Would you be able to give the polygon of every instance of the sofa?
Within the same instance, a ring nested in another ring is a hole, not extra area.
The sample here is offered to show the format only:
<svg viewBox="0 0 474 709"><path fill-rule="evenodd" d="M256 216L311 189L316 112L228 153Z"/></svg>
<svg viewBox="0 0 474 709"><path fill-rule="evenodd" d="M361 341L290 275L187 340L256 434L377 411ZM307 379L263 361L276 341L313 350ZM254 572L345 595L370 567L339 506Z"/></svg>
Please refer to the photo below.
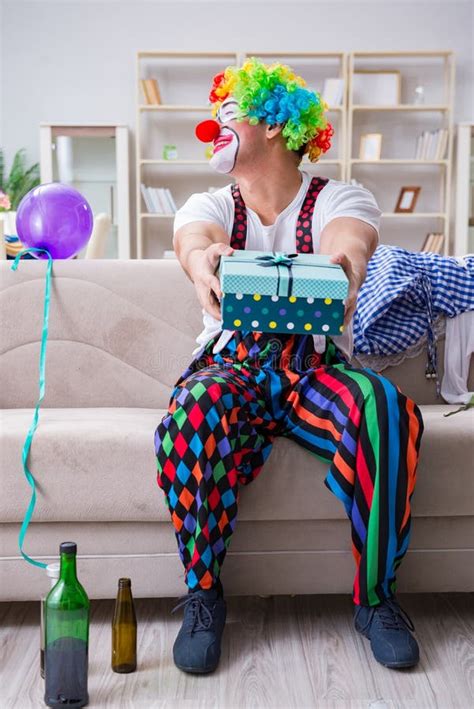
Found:
<svg viewBox="0 0 474 709"><path fill-rule="evenodd" d="M162 490L157 485L153 432L166 411L172 387L189 362L201 324L201 310L193 286L176 260L123 260L79 259L53 262L49 331L46 355L46 385L28 462L37 484L37 503L24 545L26 554L48 563L57 560L59 543L69 539L78 542L78 575L91 598L114 598L119 576L131 577L135 597L171 597L185 594L184 569L177 553L177 542ZM286 438L277 438L265 468L252 484L241 488L238 522L220 575L227 595L351 593L355 567L351 551L350 524L342 504L323 484L328 465ZM397 575L399 592L474 591L473 410L446 417L442 414L458 408L436 399L434 383L424 378L425 356L421 355L382 372L420 405L425 425L416 487L412 500L413 519L410 546ZM11 269L12 260L0 262L0 393L1 407L0 440L0 600L35 600L50 587L46 572L24 561L19 552L18 533L32 494L23 470L22 451L39 396L39 366L47 261L21 260L17 272ZM443 342L439 342L440 372L443 365ZM474 388L472 366L469 387Z"/></svg>

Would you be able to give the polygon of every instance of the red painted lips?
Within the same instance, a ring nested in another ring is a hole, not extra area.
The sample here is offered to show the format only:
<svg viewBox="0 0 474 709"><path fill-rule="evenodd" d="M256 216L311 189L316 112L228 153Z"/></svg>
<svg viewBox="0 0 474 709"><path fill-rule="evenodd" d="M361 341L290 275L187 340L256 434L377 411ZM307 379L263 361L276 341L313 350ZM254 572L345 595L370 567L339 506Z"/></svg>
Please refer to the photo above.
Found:
<svg viewBox="0 0 474 709"><path fill-rule="evenodd" d="M227 145L232 141L233 137L232 135L228 136L219 136L214 142L214 148L213 152L215 153L227 146Z"/></svg>

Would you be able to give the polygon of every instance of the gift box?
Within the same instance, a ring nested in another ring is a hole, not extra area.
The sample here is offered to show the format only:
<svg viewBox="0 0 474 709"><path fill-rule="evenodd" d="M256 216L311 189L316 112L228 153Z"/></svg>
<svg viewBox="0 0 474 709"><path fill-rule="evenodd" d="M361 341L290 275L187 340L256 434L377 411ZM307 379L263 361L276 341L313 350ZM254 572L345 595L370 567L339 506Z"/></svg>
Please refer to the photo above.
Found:
<svg viewBox="0 0 474 709"><path fill-rule="evenodd" d="M349 290L349 282L342 267L337 264L330 264L330 255L306 254L290 254L282 252L269 252L246 250L236 250L229 256L221 256L218 273L222 292L221 309L224 329L330 335L339 335L343 332L344 302Z"/></svg>

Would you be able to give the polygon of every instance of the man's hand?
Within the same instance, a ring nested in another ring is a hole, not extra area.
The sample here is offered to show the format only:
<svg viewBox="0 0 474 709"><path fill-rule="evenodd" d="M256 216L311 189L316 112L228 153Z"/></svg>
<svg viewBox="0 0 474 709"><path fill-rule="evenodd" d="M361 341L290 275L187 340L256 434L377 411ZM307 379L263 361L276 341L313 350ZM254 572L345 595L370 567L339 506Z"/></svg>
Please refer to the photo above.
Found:
<svg viewBox="0 0 474 709"><path fill-rule="evenodd" d="M330 262L339 264L344 270L349 281L349 289L345 304L344 329L349 325L356 308L358 292L366 277L368 263L377 246L378 240L378 233L373 226L357 218L341 216L331 219L323 229L320 236L321 254L331 255Z"/></svg>
<svg viewBox="0 0 474 709"><path fill-rule="evenodd" d="M195 286L198 298L202 307L214 317L220 321L221 315L220 301L222 297L222 293L219 280L215 275L221 255L231 255L235 249L223 243L215 243L204 249L196 249L190 252L188 257L189 271Z"/></svg>
<svg viewBox="0 0 474 709"><path fill-rule="evenodd" d="M357 273L350 258L344 252L339 252L332 255L330 262L340 265L343 269L349 281L349 290L345 302L344 327L345 328L349 325L356 308L357 298L358 292L365 278L365 274L361 274Z"/></svg>

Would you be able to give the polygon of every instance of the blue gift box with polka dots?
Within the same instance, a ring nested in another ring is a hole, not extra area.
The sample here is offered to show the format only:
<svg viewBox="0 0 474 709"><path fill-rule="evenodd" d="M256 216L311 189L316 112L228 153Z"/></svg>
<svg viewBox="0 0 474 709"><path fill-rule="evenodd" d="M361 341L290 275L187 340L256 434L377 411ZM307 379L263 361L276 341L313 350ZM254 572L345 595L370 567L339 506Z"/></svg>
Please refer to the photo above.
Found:
<svg viewBox="0 0 474 709"><path fill-rule="evenodd" d="M309 254L247 250L235 250L230 256L221 256L218 274L222 291L221 308L224 329L308 334L339 335L343 332L344 301L348 294L349 282L342 267L337 264L330 264L330 255Z"/></svg>

